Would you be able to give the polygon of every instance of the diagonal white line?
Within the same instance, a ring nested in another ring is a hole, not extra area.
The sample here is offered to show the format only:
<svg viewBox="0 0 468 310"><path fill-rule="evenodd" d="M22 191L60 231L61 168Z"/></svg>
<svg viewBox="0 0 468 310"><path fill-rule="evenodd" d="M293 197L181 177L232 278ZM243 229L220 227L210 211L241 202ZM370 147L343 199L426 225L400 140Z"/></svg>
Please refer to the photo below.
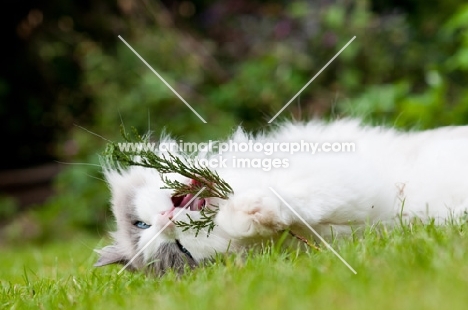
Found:
<svg viewBox="0 0 468 310"><path fill-rule="evenodd" d="M268 187L296 216L300 219L303 224L307 227L325 244L327 248L341 260L354 274L357 274L357 272L329 245L312 227L294 210L272 187Z"/></svg>
<svg viewBox="0 0 468 310"><path fill-rule="evenodd" d="M173 221L168 221L168 223L161 228L142 248L133 256L125 266L121 268L118 274L122 273L138 256L139 255L152 243L169 225L173 223ZM183 212L187 206L204 191L206 187L202 187L192 198L192 199L183 206L180 211L175 214L172 219L173 220Z"/></svg>
<svg viewBox="0 0 468 310"><path fill-rule="evenodd" d="M188 107L203 123L207 123L192 107L192 106L181 97L164 79L161 75L157 74L159 73L153 69L136 51L119 35L118 37L135 55L153 72L170 90Z"/></svg>
<svg viewBox="0 0 468 310"><path fill-rule="evenodd" d="M290 103L294 101L294 99L298 97L302 91L306 88L314 81L316 77L321 74L324 69L332 62L333 62L338 55L345 49L349 46L349 44L357 37L355 36L335 55L313 78L293 97L288 103L286 103L280 111L278 111L276 115L269 121L267 122L269 123L273 122L274 119L285 109L290 105Z"/></svg>

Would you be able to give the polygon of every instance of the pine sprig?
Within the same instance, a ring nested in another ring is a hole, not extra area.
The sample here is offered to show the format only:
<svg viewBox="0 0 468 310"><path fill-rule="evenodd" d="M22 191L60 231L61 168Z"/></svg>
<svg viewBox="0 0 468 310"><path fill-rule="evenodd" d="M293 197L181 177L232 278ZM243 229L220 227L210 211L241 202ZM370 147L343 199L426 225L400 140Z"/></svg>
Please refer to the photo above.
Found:
<svg viewBox="0 0 468 310"><path fill-rule="evenodd" d="M205 186L205 190L200 193L198 197L203 198L215 197L223 199L227 199L233 191L229 184L222 179L216 171L212 171L208 167L198 166L191 156L184 154L177 156L171 153L158 154L147 148L132 152L125 150L123 152L117 143L112 142L107 145L104 154L108 166L119 169L125 168L131 166L138 166L155 169L160 173L165 186L162 188L175 190L173 196L177 197L196 194ZM218 210L217 205L212 208L203 208L200 212L201 217L198 221L193 219L187 214L190 223L175 221L176 226L183 228L183 232L189 229L194 229L196 237L202 228L208 228L208 235L215 228L214 218ZM149 142L149 135L141 136L133 126L131 134L127 133L121 125L121 134L126 142L145 145ZM189 184L185 184L179 181L170 179L164 175L169 173L177 173L194 181Z"/></svg>
<svg viewBox="0 0 468 310"><path fill-rule="evenodd" d="M161 175L161 177L165 185L166 186L160 187L163 189L171 189L175 190L173 196L176 197L185 196L190 194L197 193L204 187L201 183L193 183L189 185L188 185L176 180L172 180L163 175ZM205 186L205 190L202 191L198 196L198 197L202 198L206 198L206 188ZM213 197L215 196L211 196L209 197Z"/></svg>
<svg viewBox="0 0 468 310"><path fill-rule="evenodd" d="M189 219L189 223L184 222L180 221L174 221L175 225L182 228L182 231L186 231L190 229L195 229L195 237L199 236L198 235L200 230L207 228L207 238L215 226L214 222L214 218L218 211L219 207L212 205L213 209L209 208L204 208L200 210L200 216L201 216L199 220L193 220L191 216L188 213L187 216Z"/></svg>
<svg viewBox="0 0 468 310"><path fill-rule="evenodd" d="M200 198L215 197L223 199L227 199L229 195L233 193L232 188L220 177L216 171L212 171L207 167L197 166L195 161L187 155L183 157L176 156L169 152L160 156L148 149L143 149L133 153L124 151L120 149L117 143L113 142L108 144L104 154L109 159L109 163L116 167L140 166L155 169L162 174L175 173L182 175L195 181L198 186L194 186L176 181L170 181L167 177L163 177L166 187L175 190L177 196L181 196L189 194L196 194L202 187L206 187L206 190L200 194ZM133 136L130 136L122 127L121 132L125 140L130 143L140 143L144 144L148 143L149 136L143 136L139 135L135 128L132 128Z"/></svg>

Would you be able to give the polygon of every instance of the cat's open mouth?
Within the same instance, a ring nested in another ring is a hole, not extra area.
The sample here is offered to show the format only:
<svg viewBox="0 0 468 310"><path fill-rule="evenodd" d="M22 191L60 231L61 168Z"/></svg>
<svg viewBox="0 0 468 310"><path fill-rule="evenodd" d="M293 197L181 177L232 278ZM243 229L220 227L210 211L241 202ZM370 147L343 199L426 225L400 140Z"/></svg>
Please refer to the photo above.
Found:
<svg viewBox="0 0 468 310"><path fill-rule="evenodd" d="M174 208L184 208L193 211L199 211L203 209L207 203L205 198L200 198L198 197L194 198L195 195L191 194L188 194L184 196L172 196L171 198ZM193 180L191 180L190 183L193 186L197 185L199 181Z"/></svg>
<svg viewBox="0 0 468 310"><path fill-rule="evenodd" d="M199 211L203 209L205 207L206 203L206 199L197 197L195 199L193 194L188 194L184 196L175 197L175 196L171 197L171 199L175 208L185 208L192 211Z"/></svg>

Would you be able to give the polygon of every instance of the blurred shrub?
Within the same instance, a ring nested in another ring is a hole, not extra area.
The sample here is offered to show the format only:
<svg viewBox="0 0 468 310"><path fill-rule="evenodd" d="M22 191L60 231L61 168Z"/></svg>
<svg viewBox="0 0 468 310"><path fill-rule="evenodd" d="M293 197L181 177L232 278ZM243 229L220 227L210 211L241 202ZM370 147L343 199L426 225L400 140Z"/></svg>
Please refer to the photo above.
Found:
<svg viewBox="0 0 468 310"><path fill-rule="evenodd" d="M424 63L419 63L423 71L420 77L420 81L416 81L409 76L404 75L390 84L375 85L356 97L341 105L342 110L349 114L360 116L365 116L368 121L384 123L404 128L426 129L438 126L467 124L468 120L468 74L468 5L461 5L459 10L438 29L433 39L439 43L439 50L446 48L446 53L434 58L430 58ZM426 51L433 56L438 54L431 51Z"/></svg>

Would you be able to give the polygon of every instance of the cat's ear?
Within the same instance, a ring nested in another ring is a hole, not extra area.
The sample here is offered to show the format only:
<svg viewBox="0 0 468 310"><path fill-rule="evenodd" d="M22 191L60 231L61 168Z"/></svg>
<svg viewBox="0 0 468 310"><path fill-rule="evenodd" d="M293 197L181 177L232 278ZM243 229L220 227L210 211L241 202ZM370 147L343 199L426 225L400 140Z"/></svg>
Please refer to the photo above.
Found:
<svg viewBox="0 0 468 310"><path fill-rule="evenodd" d="M132 184L133 178L135 174L130 173L133 170L123 171L115 170L107 169L109 170L104 170L104 175L107 182L113 194L116 193L124 192L125 193L129 191L124 189L128 188Z"/></svg>
<svg viewBox="0 0 468 310"><path fill-rule="evenodd" d="M98 260L94 265L95 267L99 267L111 264L123 264L125 265L128 261L128 259L121 254L117 246L115 245L111 245L103 248L99 250L95 250L100 256Z"/></svg>

